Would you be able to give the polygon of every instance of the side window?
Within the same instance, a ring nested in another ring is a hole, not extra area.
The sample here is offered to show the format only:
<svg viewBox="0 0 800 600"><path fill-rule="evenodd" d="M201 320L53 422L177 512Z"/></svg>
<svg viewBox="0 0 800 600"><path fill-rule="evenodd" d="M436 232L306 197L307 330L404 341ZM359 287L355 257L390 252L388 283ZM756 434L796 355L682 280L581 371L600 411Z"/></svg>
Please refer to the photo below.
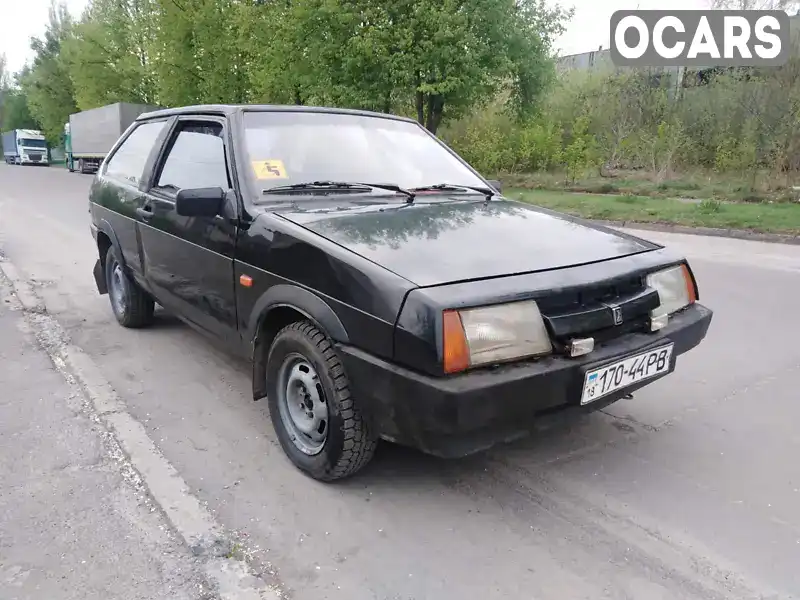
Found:
<svg viewBox="0 0 800 600"><path fill-rule="evenodd" d="M138 185L143 173L146 162L156 140L166 124L166 120L141 124L132 131L110 159L106 167L105 174L120 179L128 181L134 185Z"/></svg>
<svg viewBox="0 0 800 600"><path fill-rule="evenodd" d="M227 171L224 142L222 137L223 129L222 124L210 122L187 122L180 125L172 142L160 173L155 187L170 190L175 190L208 187L219 187L225 190L231 188Z"/></svg>

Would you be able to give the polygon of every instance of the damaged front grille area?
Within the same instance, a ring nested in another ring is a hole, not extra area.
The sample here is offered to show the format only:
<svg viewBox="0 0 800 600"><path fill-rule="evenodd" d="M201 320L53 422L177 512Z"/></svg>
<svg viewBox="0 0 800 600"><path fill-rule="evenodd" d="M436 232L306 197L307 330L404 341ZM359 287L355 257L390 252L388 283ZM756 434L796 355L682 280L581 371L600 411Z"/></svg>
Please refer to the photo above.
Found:
<svg viewBox="0 0 800 600"><path fill-rule="evenodd" d="M557 351L566 352L571 340L578 338L594 338L595 345L600 345L631 333L649 331L651 311L659 306L660 300L656 290L647 286L643 276L631 276L613 281L558 292L537 300L543 319Z"/></svg>

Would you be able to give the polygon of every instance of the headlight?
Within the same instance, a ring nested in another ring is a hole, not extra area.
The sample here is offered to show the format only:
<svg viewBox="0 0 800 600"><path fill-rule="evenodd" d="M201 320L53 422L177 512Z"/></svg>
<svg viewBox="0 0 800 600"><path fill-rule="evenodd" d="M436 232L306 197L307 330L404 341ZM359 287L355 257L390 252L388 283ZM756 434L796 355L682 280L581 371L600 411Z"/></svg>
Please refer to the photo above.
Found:
<svg viewBox="0 0 800 600"><path fill-rule="evenodd" d="M552 346L536 302L532 301L521 301L507 304L461 310L448 310L443 313L443 355L445 372L450 373L466 370L471 367L552 353Z"/></svg>
<svg viewBox="0 0 800 600"><path fill-rule="evenodd" d="M694 284L687 267L683 264L647 275L647 285L657 290L660 298L660 306L651 312L651 317L654 321L658 320L665 321L668 316L696 301L696 296Z"/></svg>

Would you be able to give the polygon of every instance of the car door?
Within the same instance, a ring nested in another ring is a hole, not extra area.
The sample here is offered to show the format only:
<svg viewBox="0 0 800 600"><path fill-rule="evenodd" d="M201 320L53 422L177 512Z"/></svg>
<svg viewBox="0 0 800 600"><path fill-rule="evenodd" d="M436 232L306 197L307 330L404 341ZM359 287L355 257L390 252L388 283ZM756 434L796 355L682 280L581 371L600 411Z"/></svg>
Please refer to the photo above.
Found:
<svg viewBox="0 0 800 600"><path fill-rule="evenodd" d="M98 219L108 223L119 244L123 259L136 282L143 283L143 273L136 221L138 208L145 202L142 179L148 163L153 159L163 141L162 137L166 132L168 120L163 119L137 124L111 154L107 160L103 170L92 190L93 209Z"/></svg>
<svg viewBox="0 0 800 600"><path fill-rule="evenodd" d="M164 306L218 337L232 339L236 331L236 310L233 277L233 264L238 207L230 173L230 153L226 145L227 131L225 120L211 117L182 117L177 119L161 156L155 165L145 203L138 212L145 277L153 293ZM189 217L178 215L175 209L175 200L178 190L217 187L229 192L224 216L206 217Z"/></svg>

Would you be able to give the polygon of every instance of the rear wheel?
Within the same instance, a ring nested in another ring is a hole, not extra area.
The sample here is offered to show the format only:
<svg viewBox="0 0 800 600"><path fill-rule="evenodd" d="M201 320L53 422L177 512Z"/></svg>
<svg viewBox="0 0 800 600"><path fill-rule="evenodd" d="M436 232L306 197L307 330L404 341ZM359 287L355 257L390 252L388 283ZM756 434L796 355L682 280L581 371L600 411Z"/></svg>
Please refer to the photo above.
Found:
<svg viewBox="0 0 800 600"><path fill-rule="evenodd" d="M266 367L268 404L272 422L282 448L296 467L317 480L330 481L350 476L368 464L374 453L377 443L377 438L355 399L351 396L347 376L331 341L310 321L301 321L287 326L277 334L270 349Z"/></svg>
<svg viewBox="0 0 800 600"><path fill-rule="evenodd" d="M154 301L125 271L114 247L112 245L108 250L105 263L105 273L109 297L114 314L118 322L123 326L129 328L138 328L146 326L152 322L154 313Z"/></svg>

